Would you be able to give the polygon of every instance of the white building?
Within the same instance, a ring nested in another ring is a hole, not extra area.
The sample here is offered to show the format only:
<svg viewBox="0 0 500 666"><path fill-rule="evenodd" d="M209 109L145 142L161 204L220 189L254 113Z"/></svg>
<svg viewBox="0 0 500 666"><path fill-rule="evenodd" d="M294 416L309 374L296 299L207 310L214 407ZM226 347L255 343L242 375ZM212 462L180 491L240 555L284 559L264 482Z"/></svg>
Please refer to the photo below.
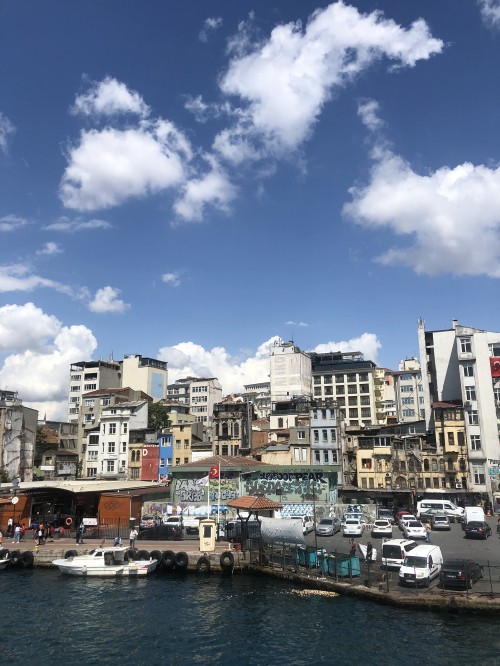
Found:
<svg viewBox="0 0 500 666"><path fill-rule="evenodd" d="M121 364L122 368L121 387L130 387L136 390L140 390L152 397L154 402L167 398L168 375L167 366L167 362L139 355L125 355Z"/></svg>
<svg viewBox="0 0 500 666"><path fill-rule="evenodd" d="M244 385L244 390L243 397L251 402L254 407L255 418L260 419L264 419L269 418L271 411L271 395L270 382L259 382L252 384Z"/></svg>
<svg viewBox="0 0 500 666"><path fill-rule="evenodd" d="M499 489L500 445L499 436L500 414L500 334L459 325L455 319L451 329L431 331L425 331L424 322L419 320L418 333L423 385L425 416L428 428L433 429L431 404L439 401L458 402L463 404L466 416L465 421L469 466L469 489L479 493L490 493Z"/></svg>
<svg viewBox="0 0 500 666"><path fill-rule="evenodd" d="M33 477L33 464L38 418L38 411L24 406L15 391L0 391L0 469L9 481L15 478L25 481L31 481Z"/></svg>
<svg viewBox="0 0 500 666"><path fill-rule="evenodd" d="M270 368L271 402L288 400L298 397L311 397L311 359L309 355L302 351L292 342L285 343L281 341L275 343L270 350Z"/></svg>
<svg viewBox="0 0 500 666"><path fill-rule="evenodd" d="M222 401L222 386L217 378L199 378L193 380L190 385L190 411L195 417L197 422L201 422L208 426L212 424L214 406Z"/></svg>
<svg viewBox="0 0 500 666"><path fill-rule="evenodd" d="M82 394L99 389L116 388L121 386L121 368L120 363L111 359L106 362L102 360L96 361L84 361L70 364L69 400L68 398L68 422L74 422L78 421L79 413L82 402Z"/></svg>
<svg viewBox="0 0 500 666"><path fill-rule="evenodd" d="M313 402L310 412L310 441L312 462L319 464L340 464L342 452L342 425L340 409L333 403L319 403Z"/></svg>
<svg viewBox="0 0 500 666"><path fill-rule="evenodd" d="M412 358L399 361L398 370L393 372L395 401L397 421L401 423L414 422L425 418L424 396L420 363L418 359Z"/></svg>

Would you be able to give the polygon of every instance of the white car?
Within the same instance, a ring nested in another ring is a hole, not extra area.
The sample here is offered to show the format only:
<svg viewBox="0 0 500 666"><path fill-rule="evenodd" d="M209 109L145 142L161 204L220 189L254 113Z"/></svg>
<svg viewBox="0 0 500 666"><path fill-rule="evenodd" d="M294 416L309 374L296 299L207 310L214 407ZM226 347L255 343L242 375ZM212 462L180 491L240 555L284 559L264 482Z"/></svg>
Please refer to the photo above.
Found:
<svg viewBox="0 0 500 666"><path fill-rule="evenodd" d="M371 537L385 537L392 538L392 525L390 521L386 519L378 519L374 521L371 532Z"/></svg>
<svg viewBox="0 0 500 666"><path fill-rule="evenodd" d="M403 532L406 539L426 539L427 532L425 527L421 522L417 520L411 521L405 521L404 523Z"/></svg>
<svg viewBox="0 0 500 666"><path fill-rule="evenodd" d="M365 523L359 519L355 518L347 518L344 525L343 532L344 536L362 536L365 528Z"/></svg>
<svg viewBox="0 0 500 666"><path fill-rule="evenodd" d="M403 515L399 521L399 526L402 531L404 530L404 527L406 523L419 520L414 515L410 514L403 514Z"/></svg>
<svg viewBox="0 0 500 666"><path fill-rule="evenodd" d="M311 516L303 515L289 515L289 519L300 521L302 525L303 534L308 534L314 530L314 524L313 520Z"/></svg>

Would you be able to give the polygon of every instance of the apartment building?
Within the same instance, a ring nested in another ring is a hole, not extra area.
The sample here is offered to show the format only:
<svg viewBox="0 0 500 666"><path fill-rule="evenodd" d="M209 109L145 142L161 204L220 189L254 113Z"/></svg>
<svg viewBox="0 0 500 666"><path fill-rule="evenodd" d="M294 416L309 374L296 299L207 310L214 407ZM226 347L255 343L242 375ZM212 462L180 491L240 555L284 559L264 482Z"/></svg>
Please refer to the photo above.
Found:
<svg viewBox="0 0 500 666"><path fill-rule="evenodd" d="M0 395L0 471L4 480L18 479L22 481L31 481L33 477L34 452L38 419L38 411L24 406L15 391L1 390Z"/></svg>
<svg viewBox="0 0 500 666"><path fill-rule="evenodd" d="M397 422L403 423L417 421L425 418L424 395L420 362L415 358L409 358L399 362L398 370L393 372L395 402Z"/></svg>
<svg viewBox="0 0 500 666"><path fill-rule="evenodd" d="M292 342L280 342L275 343L270 350L270 376L271 402L284 401L303 396L311 398L311 357Z"/></svg>
<svg viewBox="0 0 500 666"><path fill-rule="evenodd" d="M143 356L137 354L135 355L125 355L121 363L121 386L129 386L136 390L141 390L152 398L154 403L167 397L168 375L167 362Z"/></svg>
<svg viewBox="0 0 500 666"><path fill-rule="evenodd" d="M251 402L254 408L255 418L260 419L265 419L269 418L271 410L271 387L270 382L259 382L257 383L244 385L244 391L243 395L244 399Z"/></svg>
<svg viewBox="0 0 500 666"><path fill-rule="evenodd" d="M213 407L222 400L222 386L217 378L202 378L188 377L177 380L167 388L168 399L187 405L197 421L209 426L212 422Z"/></svg>
<svg viewBox="0 0 500 666"><path fill-rule="evenodd" d="M223 402L214 406L213 416L212 439L212 447L214 455L231 456L246 455L250 453L252 432L251 425L253 418L253 408L250 402Z"/></svg>
<svg viewBox="0 0 500 666"><path fill-rule="evenodd" d="M465 413L465 427L469 489L484 495L486 499L499 489L500 443L499 437L500 419L500 333L459 325L458 320L453 320L451 329L426 331L424 323L421 319L418 324L418 334L423 390L425 416L429 430L436 430L435 416L432 407L434 403L445 402L463 405Z"/></svg>
<svg viewBox="0 0 500 666"><path fill-rule="evenodd" d="M310 411L310 440L311 454L313 462L319 464L340 464L343 438L344 434L343 429L344 423L343 414L334 402L330 401L312 401Z"/></svg>
<svg viewBox="0 0 500 666"><path fill-rule="evenodd" d="M83 394L96 390L121 386L121 368L120 363L111 359L107 362L102 360L96 361L84 361L70 364L69 398L68 401L68 422L74 422L78 421Z"/></svg>

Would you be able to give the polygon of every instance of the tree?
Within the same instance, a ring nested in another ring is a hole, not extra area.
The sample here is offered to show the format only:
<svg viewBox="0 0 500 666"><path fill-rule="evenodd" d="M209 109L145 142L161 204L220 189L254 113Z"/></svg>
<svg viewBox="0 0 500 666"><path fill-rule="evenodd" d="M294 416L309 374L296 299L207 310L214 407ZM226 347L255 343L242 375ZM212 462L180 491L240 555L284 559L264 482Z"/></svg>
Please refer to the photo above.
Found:
<svg viewBox="0 0 500 666"><path fill-rule="evenodd" d="M165 406L157 402L158 403L150 403L148 407L148 428L151 428L158 432L165 428L169 427L170 423L168 410Z"/></svg>

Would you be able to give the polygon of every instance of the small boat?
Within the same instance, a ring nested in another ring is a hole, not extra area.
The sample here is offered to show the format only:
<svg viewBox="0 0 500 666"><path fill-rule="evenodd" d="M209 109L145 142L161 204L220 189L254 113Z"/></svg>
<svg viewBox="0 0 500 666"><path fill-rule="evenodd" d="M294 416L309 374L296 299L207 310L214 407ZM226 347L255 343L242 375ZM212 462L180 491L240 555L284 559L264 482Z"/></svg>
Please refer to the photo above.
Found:
<svg viewBox="0 0 500 666"><path fill-rule="evenodd" d="M63 574L79 576L98 576L103 577L144 576L154 571L158 563L157 559L141 560L126 559L125 554L128 549L124 547L99 547L86 554L76 554L63 559L57 559L52 562Z"/></svg>
<svg viewBox="0 0 500 666"><path fill-rule="evenodd" d="M10 552L7 548L0 547L0 571L6 569L9 564L10 560Z"/></svg>

